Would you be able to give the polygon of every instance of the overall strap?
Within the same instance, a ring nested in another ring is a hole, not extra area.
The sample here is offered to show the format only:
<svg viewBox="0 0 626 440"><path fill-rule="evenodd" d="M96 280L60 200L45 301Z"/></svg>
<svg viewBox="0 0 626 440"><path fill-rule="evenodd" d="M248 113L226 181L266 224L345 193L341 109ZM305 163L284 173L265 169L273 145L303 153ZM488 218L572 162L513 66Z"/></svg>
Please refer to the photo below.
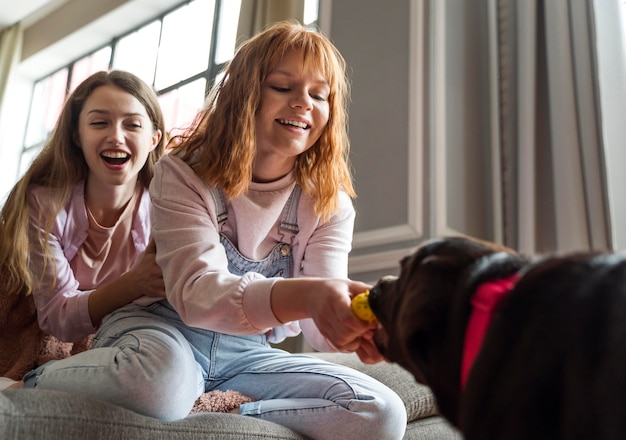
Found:
<svg viewBox="0 0 626 440"><path fill-rule="evenodd" d="M283 216L279 228L279 233L284 240L284 233L286 232L292 234L291 241L293 243L293 237L299 232L299 228L297 224L297 213L301 192L301 187L296 183L288 200L287 201L283 211Z"/></svg>
<svg viewBox="0 0 626 440"><path fill-rule="evenodd" d="M215 187L210 187L209 189L214 200L216 207L217 219L220 232L222 228L228 217L228 213L227 213L225 200L222 192L219 188Z"/></svg>
<svg viewBox="0 0 626 440"><path fill-rule="evenodd" d="M279 228L280 235L284 238L285 232L292 234L292 241L294 236L299 232L299 228L297 224L297 213L301 192L301 187L296 184L288 200L287 201L283 210L283 216ZM221 190L216 187L210 187L209 189L216 206L217 219L220 231L222 228L228 217L224 196Z"/></svg>

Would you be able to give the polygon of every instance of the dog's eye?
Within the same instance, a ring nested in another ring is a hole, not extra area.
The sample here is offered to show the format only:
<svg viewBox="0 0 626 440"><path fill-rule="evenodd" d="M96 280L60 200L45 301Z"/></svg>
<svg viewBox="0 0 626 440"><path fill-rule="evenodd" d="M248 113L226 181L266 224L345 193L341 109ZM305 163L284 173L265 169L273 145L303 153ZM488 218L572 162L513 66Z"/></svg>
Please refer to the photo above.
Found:
<svg viewBox="0 0 626 440"><path fill-rule="evenodd" d="M439 256L431 255L432 256L428 256L422 260L422 265L427 265L436 263L440 258Z"/></svg>
<svg viewBox="0 0 626 440"><path fill-rule="evenodd" d="M452 258L445 256L435 255L431 255L426 257L422 260L421 265L425 266L434 267L440 267L449 266L452 262Z"/></svg>

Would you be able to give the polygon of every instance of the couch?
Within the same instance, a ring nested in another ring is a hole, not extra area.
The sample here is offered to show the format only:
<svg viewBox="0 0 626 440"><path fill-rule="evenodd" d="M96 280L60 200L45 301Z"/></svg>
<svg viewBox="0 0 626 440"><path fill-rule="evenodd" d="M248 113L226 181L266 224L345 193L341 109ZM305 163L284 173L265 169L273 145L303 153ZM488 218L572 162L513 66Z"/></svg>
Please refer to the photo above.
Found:
<svg viewBox="0 0 626 440"><path fill-rule="evenodd" d="M0 439L7 440L95 440L99 439L178 440L198 439L215 440L258 440L263 439L306 440L303 436L277 424L239 415L216 412L205 412L192 414L182 420L167 422L143 416L116 406L99 401L58 391L30 390L5 390L0 393ZM405 440L431 440L461 439L460 434L438 415L433 395L428 388L417 383L410 374L395 364L382 363L371 365L362 364L355 354L315 353L319 357L363 371L395 390L405 403L408 419Z"/></svg>

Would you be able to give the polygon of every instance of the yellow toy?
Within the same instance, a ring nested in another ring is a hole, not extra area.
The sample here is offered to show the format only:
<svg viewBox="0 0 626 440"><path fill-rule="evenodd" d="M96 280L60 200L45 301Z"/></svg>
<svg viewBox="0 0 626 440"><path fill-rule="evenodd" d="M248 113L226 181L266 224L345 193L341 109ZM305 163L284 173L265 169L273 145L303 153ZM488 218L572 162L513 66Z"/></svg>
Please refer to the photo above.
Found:
<svg viewBox="0 0 626 440"><path fill-rule="evenodd" d="M351 303L351 307L356 316L362 320L369 323L373 323L377 321L376 317L372 311L370 307L368 299L369 295L369 290L368 290L357 295L353 298Z"/></svg>

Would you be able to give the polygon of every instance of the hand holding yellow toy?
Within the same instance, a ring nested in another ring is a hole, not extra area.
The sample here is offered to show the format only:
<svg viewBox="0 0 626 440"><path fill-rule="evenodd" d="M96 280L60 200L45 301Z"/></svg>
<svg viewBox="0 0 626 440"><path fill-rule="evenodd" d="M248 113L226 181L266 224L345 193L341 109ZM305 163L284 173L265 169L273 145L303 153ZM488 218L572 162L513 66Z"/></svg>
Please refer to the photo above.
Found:
<svg viewBox="0 0 626 440"><path fill-rule="evenodd" d="M369 290L368 290L357 295L353 298L351 303L351 307L355 315L360 319L369 323L373 323L377 321L376 317L372 311L370 307L368 299L369 295Z"/></svg>

